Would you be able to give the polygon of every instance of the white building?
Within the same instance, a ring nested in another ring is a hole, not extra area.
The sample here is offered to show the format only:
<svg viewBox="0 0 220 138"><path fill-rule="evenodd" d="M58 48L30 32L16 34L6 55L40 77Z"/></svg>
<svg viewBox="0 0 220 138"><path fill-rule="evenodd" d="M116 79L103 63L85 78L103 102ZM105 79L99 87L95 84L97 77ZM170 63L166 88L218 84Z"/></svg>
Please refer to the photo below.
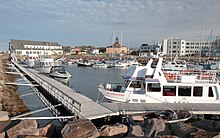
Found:
<svg viewBox="0 0 220 138"><path fill-rule="evenodd" d="M61 45L60 45L56 42L50 42L38 41L22 40L18 40L10 39L9 46L10 53L14 53L16 55L22 56L31 54L48 55L63 55L63 50Z"/></svg>
<svg viewBox="0 0 220 138"><path fill-rule="evenodd" d="M163 39L162 42L162 48L163 53L167 55L180 56L185 56L189 55L198 56L208 56L213 55L214 45L213 47L213 42L201 41L189 41L181 39Z"/></svg>
<svg viewBox="0 0 220 138"><path fill-rule="evenodd" d="M149 44L142 44L140 47L139 52L139 56L144 57L149 57L151 53L154 53L158 51L159 49L160 53L158 54L162 54L161 49L161 44L147 45Z"/></svg>

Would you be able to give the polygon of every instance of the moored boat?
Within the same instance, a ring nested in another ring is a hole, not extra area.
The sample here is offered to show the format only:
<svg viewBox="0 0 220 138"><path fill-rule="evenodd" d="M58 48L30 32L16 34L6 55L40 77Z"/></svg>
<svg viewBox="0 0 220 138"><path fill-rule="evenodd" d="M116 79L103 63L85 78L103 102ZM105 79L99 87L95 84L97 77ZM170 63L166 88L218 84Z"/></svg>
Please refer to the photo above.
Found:
<svg viewBox="0 0 220 138"><path fill-rule="evenodd" d="M54 65L54 59L52 58L41 58L43 59L36 60L34 64L33 68L39 71L40 73L49 74L53 65Z"/></svg>
<svg viewBox="0 0 220 138"><path fill-rule="evenodd" d="M99 62L94 62L93 66L91 67L96 68L106 68L110 65L107 64L103 61Z"/></svg>
<svg viewBox="0 0 220 138"><path fill-rule="evenodd" d="M84 61L80 61L76 62L78 67L92 67L93 65L93 63L87 60L82 60Z"/></svg>
<svg viewBox="0 0 220 138"><path fill-rule="evenodd" d="M163 58L158 59L150 59L146 66L131 66L124 77L123 75L124 83L120 84L111 84L107 83L98 85L98 90L103 94L105 98L109 99L111 101L123 102L136 103L176 103L174 102L183 103L219 103L220 88L219 81L216 76L216 73L209 71L197 72L199 71L194 71L186 72L188 71L170 72L162 72L162 66Z"/></svg>
<svg viewBox="0 0 220 138"><path fill-rule="evenodd" d="M72 75L68 72L66 71L64 66L53 66L51 69L51 71L49 75L50 76L58 81L65 83L67 83L69 79Z"/></svg>

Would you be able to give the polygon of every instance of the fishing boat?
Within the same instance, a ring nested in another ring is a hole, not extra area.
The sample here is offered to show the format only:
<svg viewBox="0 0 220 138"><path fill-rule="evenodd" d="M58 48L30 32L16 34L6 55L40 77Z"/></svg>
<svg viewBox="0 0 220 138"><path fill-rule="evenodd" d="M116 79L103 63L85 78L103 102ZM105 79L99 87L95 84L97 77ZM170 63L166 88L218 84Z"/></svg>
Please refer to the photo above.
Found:
<svg viewBox="0 0 220 138"><path fill-rule="evenodd" d="M35 61L33 68L37 70L41 73L45 74L49 74L51 71L52 66L54 66L54 59L52 58L44 57L46 58L42 58L40 59Z"/></svg>
<svg viewBox="0 0 220 138"><path fill-rule="evenodd" d="M94 62L93 66L91 67L96 68L108 68L106 67L110 66L103 61L99 61L101 62Z"/></svg>
<svg viewBox="0 0 220 138"><path fill-rule="evenodd" d="M53 66L51 69L51 71L49 75L51 77L58 81L65 83L67 83L69 79L72 75L68 72L66 71L64 66Z"/></svg>
<svg viewBox="0 0 220 138"><path fill-rule="evenodd" d="M220 101L219 97L220 93L220 88L219 81L216 76L216 72L206 71L202 71L200 72L191 70L189 71L185 70L174 72L163 72L162 69L163 58L159 57L160 58L151 58L148 62L146 66L131 66L128 71L123 77L124 83L119 84L109 83L98 84L98 89L104 96L106 98L111 101L137 103L196 103L219 103Z"/></svg>
<svg viewBox="0 0 220 138"><path fill-rule="evenodd" d="M115 61L112 65L113 68L124 68L122 69L127 68L131 65L127 62L125 61Z"/></svg>
<svg viewBox="0 0 220 138"><path fill-rule="evenodd" d="M24 62L24 64L28 65L26 66L31 68L34 67L35 61L38 60L39 60L39 55L37 54L28 54L26 58L25 58L23 62Z"/></svg>
<svg viewBox="0 0 220 138"><path fill-rule="evenodd" d="M84 60L76 62L78 67L92 67L93 65L93 63L88 60Z"/></svg>

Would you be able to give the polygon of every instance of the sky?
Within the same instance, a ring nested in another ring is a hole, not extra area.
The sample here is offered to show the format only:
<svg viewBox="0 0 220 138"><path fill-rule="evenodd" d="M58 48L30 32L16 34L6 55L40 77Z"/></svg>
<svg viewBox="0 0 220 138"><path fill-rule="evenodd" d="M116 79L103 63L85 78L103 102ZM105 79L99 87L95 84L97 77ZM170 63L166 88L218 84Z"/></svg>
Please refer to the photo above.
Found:
<svg viewBox="0 0 220 138"><path fill-rule="evenodd" d="M138 48L144 43L153 44L164 39L171 38L179 38L187 40L200 40L202 35L203 40L214 39L218 35L220 35L220 19L219 15L220 11L220 0L12 0L0 0L0 50L8 50L8 43L10 39L28 40L56 42L62 45L72 46L83 45L91 45L101 47L109 45L112 43L112 35L122 38L122 44L129 47Z"/></svg>

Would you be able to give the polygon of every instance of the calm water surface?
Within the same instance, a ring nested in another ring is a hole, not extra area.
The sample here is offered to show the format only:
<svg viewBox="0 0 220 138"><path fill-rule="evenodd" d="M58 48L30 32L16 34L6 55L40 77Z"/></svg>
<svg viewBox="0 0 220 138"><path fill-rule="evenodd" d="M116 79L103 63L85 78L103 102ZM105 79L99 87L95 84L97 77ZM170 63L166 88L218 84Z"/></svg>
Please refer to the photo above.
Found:
<svg viewBox="0 0 220 138"><path fill-rule="evenodd" d="M83 67L77 67L77 65L73 64L74 65L70 65L66 66L66 70L73 75L69 82L69 86L77 91L79 91L84 95L95 101L96 99L97 101L98 92L97 85L100 83L121 83L123 82L122 75L124 75L127 71L127 69L123 69L105 68L101 68Z"/></svg>

